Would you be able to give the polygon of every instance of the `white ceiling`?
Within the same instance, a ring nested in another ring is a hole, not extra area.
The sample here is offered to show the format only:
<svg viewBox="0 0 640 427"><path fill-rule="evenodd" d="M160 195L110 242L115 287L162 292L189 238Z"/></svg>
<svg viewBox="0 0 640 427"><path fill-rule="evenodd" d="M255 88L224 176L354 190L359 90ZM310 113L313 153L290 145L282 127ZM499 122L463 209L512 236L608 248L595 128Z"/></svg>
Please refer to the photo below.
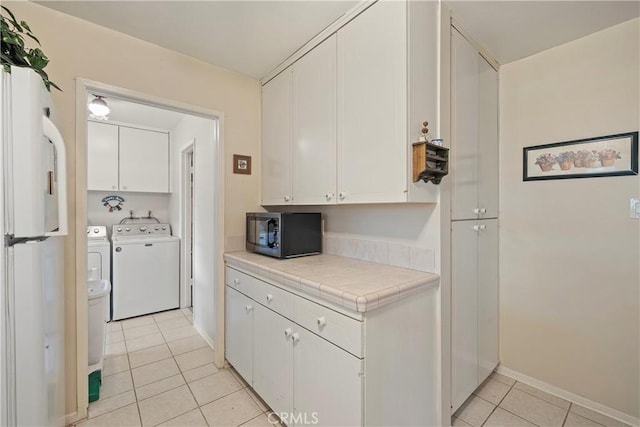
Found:
<svg viewBox="0 0 640 427"><path fill-rule="evenodd" d="M249 1L240 0L222 1L47 1L37 2L43 5L208 62L259 79L263 77L323 29L356 5L359 1L275 0ZM504 64L542 51L639 16L640 4L637 0L612 1L495 1L476 0L472 1L448 0L454 14L499 63Z"/></svg>
<svg viewBox="0 0 640 427"><path fill-rule="evenodd" d="M109 122L118 122L136 125L169 131L173 130L176 126L186 115L181 113L117 98L106 96L103 98L112 111L108 114ZM88 97L88 103L95 97L90 93Z"/></svg>

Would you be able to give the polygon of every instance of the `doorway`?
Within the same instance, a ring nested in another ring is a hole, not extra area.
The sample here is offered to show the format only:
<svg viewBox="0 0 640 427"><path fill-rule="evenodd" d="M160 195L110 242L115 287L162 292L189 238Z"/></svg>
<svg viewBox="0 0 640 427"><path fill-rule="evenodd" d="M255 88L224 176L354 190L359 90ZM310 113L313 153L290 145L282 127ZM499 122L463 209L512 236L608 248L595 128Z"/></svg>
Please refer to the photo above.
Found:
<svg viewBox="0 0 640 427"><path fill-rule="evenodd" d="M76 350L71 363L75 365L76 382L75 387L78 412L73 418L81 419L86 416L88 404L88 370L87 325L88 315L86 295L87 273L87 242L86 230L88 214L87 197L87 153L88 117L87 100L90 94L96 93L187 115L187 119L200 124L191 135L176 135L176 142L194 140L193 152L199 152L197 157L192 156L193 166L193 183L191 199L198 199L197 203L191 203L191 229L189 246L194 259L190 274L193 279L193 296L190 301L208 301L210 302L194 309L194 326L215 351L216 365L222 366L224 362L224 349L222 343L215 345L219 340L223 340L224 304L224 267L222 254L224 246L224 154L223 127L224 115L219 112L101 83L78 78L76 82L76 129L77 143L75 196L77 202L75 236L76 255L75 260L75 314L73 318L76 330L75 340L68 348ZM171 180L169 194L180 193L180 154L183 147L172 146ZM176 217L180 216L180 197L175 197L176 203L170 210ZM179 225L172 228L177 231L183 229Z"/></svg>

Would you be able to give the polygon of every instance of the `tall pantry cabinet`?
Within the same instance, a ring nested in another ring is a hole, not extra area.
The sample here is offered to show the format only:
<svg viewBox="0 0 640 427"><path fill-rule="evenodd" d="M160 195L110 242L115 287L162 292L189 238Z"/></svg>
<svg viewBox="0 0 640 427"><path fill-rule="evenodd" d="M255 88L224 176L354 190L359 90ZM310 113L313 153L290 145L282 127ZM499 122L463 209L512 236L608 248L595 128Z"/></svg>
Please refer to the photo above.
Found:
<svg viewBox="0 0 640 427"><path fill-rule="evenodd" d="M498 87L497 72L459 32L452 27L451 54L452 127L451 162L451 220L452 340L452 413L456 411L473 392L490 374L498 363Z"/></svg>

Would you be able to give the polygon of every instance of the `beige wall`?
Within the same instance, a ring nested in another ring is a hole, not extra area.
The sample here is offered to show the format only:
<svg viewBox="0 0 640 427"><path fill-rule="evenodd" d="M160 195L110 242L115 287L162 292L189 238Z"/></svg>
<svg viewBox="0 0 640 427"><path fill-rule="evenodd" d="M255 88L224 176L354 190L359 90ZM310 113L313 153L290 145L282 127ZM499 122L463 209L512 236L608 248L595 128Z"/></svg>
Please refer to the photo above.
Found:
<svg viewBox="0 0 640 427"><path fill-rule="evenodd" d="M4 2L20 20L26 20L43 45L43 49L51 61L47 69L51 79L63 89L62 93L54 91L53 96L59 119L61 131L67 142L70 169L68 173L70 218L72 232L65 242L66 326L67 413L71 414L77 411L76 399L75 276L75 236L73 224L87 220L76 216L76 185L86 185L75 182L76 165L86 160L76 158L75 111L75 78L79 77L225 113L224 133L226 165L230 165L233 153L250 155L256 158L259 154L259 124L260 94L258 81L205 63L160 47L51 10L31 2ZM233 175L228 167L226 173L225 239L244 234L244 211L258 209L259 169L254 161L254 172L252 176ZM203 39L203 43L214 42Z"/></svg>
<svg viewBox="0 0 640 427"><path fill-rule="evenodd" d="M640 113L639 20L637 19L502 67L500 72L501 226L500 292L501 362L506 367L634 417L639 417L639 347L640 219L629 219L629 197L639 197L640 179L634 176L522 182L522 147L639 130Z"/></svg>

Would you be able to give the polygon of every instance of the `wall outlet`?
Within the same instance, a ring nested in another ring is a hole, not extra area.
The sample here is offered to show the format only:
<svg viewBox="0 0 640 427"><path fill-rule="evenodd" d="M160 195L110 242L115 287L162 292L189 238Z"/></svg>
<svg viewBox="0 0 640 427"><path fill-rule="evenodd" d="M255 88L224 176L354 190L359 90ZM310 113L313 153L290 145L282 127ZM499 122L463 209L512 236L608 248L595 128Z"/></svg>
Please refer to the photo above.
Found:
<svg viewBox="0 0 640 427"><path fill-rule="evenodd" d="M640 219L640 199L636 198L631 198L630 201L630 218L636 218Z"/></svg>

